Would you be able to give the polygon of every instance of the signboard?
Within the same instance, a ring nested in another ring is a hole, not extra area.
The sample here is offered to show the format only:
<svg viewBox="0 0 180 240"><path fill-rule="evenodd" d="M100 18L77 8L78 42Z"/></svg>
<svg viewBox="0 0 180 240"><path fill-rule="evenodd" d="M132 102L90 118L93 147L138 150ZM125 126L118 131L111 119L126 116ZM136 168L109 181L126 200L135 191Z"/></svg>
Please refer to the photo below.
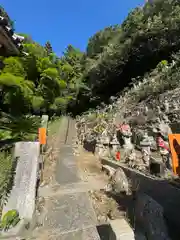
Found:
<svg viewBox="0 0 180 240"><path fill-rule="evenodd" d="M180 175L180 134L170 134L168 135L169 139L170 149L171 150L172 162L173 170L174 174L179 175Z"/></svg>
<svg viewBox="0 0 180 240"><path fill-rule="evenodd" d="M42 145L46 145L46 128L39 128L39 143Z"/></svg>

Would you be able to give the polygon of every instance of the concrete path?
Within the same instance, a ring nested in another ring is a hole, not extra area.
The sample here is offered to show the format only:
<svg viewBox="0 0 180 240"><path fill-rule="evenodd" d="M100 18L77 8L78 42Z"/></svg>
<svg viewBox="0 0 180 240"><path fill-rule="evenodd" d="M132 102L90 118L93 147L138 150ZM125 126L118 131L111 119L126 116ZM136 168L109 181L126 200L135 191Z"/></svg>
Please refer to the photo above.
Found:
<svg viewBox="0 0 180 240"><path fill-rule="evenodd" d="M64 128L61 140L62 145L61 145L57 161L55 177L56 183L54 187L56 191L53 195L52 192L54 191L49 191L49 196L46 196L49 206L45 215L43 223L43 228L46 233L44 239L52 240L72 240L70 239L79 240L101 240L96 229L97 220L93 209L87 192L82 191L74 191L74 189L79 188L79 186L83 185L78 173L78 170L74 155L73 154L73 139L75 136L75 131L73 119L66 123L67 128ZM60 188L63 188L63 195L61 192ZM51 190L54 189L52 185ZM66 131L68 127L68 132Z"/></svg>

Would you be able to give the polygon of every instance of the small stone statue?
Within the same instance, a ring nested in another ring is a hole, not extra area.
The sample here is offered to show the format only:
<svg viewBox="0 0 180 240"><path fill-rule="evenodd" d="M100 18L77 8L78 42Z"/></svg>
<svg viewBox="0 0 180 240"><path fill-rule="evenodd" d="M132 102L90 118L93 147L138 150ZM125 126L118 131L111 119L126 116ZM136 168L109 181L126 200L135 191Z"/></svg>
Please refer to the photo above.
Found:
<svg viewBox="0 0 180 240"><path fill-rule="evenodd" d="M157 143L161 157L162 157L162 161L167 169L171 170L172 166L171 168L171 163L170 152L169 145L168 141L167 141L162 138L164 138L160 131L159 130L157 137Z"/></svg>
<svg viewBox="0 0 180 240"><path fill-rule="evenodd" d="M137 155L134 149L132 149L129 153L125 160L125 162L130 168L134 168L138 170L143 170L142 166L141 161Z"/></svg>
<svg viewBox="0 0 180 240"><path fill-rule="evenodd" d="M109 144L110 140L110 138L109 138L107 130L105 129L102 134L101 137L101 143L104 144Z"/></svg>
<svg viewBox="0 0 180 240"><path fill-rule="evenodd" d="M168 103L167 99L165 99L164 104L165 112L168 113L169 111L169 101Z"/></svg>
<svg viewBox="0 0 180 240"><path fill-rule="evenodd" d="M144 110L145 114L147 114L149 110L147 105L146 105Z"/></svg>
<svg viewBox="0 0 180 240"><path fill-rule="evenodd" d="M122 136L122 138L124 141L124 143L123 148L126 149L130 150L133 149L133 144L131 142L131 137L129 136Z"/></svg>
<svg viewBox="0 0 180 240"><path fill-rule="evenodd" d="M175 111L178 110L178 105L176 101L173 101L173 107Z"/></svg>
<svg viewBox="0 0 180 240"><path fill-rule="evenodd" d="M162 111L161 113L161 109L159 105L158 104L157 109L158 115L161 115Z"/></svg>
<svg viewBox="0 0 180 240"><path fill-rule="evenodd" d="M162 121L166 124L169 124L170 122L170 121L167 115L163 115L162 117Z"/></svg>
<svg viewBox="0 0 180 240"><path fill-rule="evenodd" d="M151 143L149 139L149 137L146 131L143 138L143 139L140 143L142 154L143 159L144 163L146 166L146 167L150 167L149 166L151 151Z"/></svg>
<svg viewBox="0 0 180 240"><path fill-rule="evenodd" d="M133 149L133 144L131 142L132 133L129 125L124 122L121 126L121 131L120 129L122 136L122 138L124 142L123 148L127 149L131 150L129 149Z"/></svg>
<svg viewBox="0 0 180 240"><path fill-rule="evenodd" d="M116 153L120 144L119 144L116 134L114 134L111 142L110 143L110 144L112 148L112 152L113 154Z"/></svg>
<svg viewBox="0 0 180 240"><path fill-rule="evenodd" d="M167 116L165 115L164 114L163 119L160 123L158 127L159 130L164 138L168 139L168 135L172 133L172 131L169 125L169 121L170 122Z"/></svg>

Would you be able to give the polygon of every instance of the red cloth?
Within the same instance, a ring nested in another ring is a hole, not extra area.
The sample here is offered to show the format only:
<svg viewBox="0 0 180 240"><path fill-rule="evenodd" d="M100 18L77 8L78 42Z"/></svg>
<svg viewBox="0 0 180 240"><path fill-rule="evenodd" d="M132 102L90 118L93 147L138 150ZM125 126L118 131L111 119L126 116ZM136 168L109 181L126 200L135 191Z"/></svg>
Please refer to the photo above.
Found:
<svg viewBox="0 0 180 240"><path fill-rule="evenodd" d="M116 160L119 161L120 159L120 154L119 150L116 154Z"/></svg>
<svg viewBox="0 0 180 240"><path fill-rule="evenodd" d="M157 142L159 147L166 149L168 151L170 151L169 147L165 144L164 140L160 137L158 137Z"/></svg>
<svg viewBox="0 0 180 240"><path fill-rule="evenodd" d="M120 124L116 127L121 131L130 131L130 126L127 124L121 124L123 125Z"/></svg>

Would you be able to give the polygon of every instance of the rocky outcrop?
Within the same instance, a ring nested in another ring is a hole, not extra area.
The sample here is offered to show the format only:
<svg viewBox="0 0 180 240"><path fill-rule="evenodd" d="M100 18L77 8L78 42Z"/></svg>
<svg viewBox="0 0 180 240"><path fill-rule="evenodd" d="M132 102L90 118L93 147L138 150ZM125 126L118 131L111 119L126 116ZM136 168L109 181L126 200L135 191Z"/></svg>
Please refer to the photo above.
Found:
<svg viewBox="0 0 180 240"><path fill-rule="evenodd" d="M112 187L112 191L117 194L119 194L124 193L129 194L129 185L128 180L124 172L121 168L118 168L112 176L110 182Z"/></svg>

